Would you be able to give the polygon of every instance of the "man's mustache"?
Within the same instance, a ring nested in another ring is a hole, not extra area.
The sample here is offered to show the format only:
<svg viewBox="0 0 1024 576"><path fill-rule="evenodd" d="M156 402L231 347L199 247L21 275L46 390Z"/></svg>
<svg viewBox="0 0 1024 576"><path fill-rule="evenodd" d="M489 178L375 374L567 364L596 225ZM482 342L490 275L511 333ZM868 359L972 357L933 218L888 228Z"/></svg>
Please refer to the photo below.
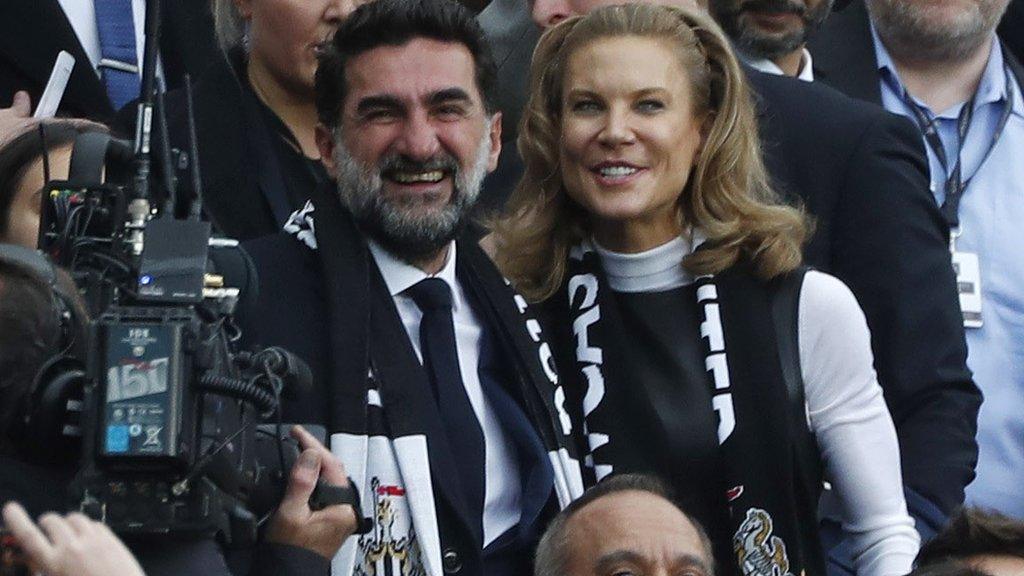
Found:
<svg viewBox="0 0 1024 576"><path fill-rule="evenodd" d="M380 160L378 164L379 174L385 178L398 172L415 173L441 171L449 175L456 176L459 171L459 162L454 156L445 153L423 160L415 160L403 155L389 155Z"/></svg>
<svg viewBox="0 0 1024 576"><path fill-rule="evenodd" d="M801 2L794 0L749 0L749 1L741 3L737 11L738 13L747 12L777 13L779 14L790 13L795 14L803 18L806 13L806 6Z"/></svg>

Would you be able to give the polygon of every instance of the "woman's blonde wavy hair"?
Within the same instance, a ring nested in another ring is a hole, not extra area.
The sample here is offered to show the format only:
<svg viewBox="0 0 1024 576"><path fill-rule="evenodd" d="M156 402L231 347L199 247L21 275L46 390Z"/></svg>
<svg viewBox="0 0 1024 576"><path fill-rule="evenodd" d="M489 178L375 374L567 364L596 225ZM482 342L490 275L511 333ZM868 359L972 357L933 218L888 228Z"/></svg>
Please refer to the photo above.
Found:
<svg viewBox="0 0 1024 576"><path fill-rule="evenodd" d="M705 141L678 202L682 229L699 228L707 238L705 248L688 255L681 264L695 275L719 273L740 261L748 261L759 278L769 279L797 268L801 262L801 247L808 234L808 225L801 211L781 205L769 183L762 161L753 102L743 73L722 30L706 15L692 10L647 4L600 7L585 16L571 18L544 33L535 51L530 74L530 97L520 125L518 148L525 164L525 173L513 193L503 215L492 222L495 259L501 270L526 297L537 302L551 296L563 282L570 248L590 235L587 212L567 195L562 184L559 150L563 82L569 56L586 44L608 37L631 36L670 41L689 77L695 118L707 117Z"/></svg>

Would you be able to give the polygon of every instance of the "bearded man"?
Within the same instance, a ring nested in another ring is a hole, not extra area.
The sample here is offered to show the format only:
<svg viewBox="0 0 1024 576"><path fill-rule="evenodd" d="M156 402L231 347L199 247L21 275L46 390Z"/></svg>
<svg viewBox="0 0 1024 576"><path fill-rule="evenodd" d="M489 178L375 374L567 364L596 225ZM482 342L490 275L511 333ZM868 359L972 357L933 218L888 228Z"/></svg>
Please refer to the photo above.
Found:
<svg viewBox="0 0 1024 576"><path fill-rule="evenodd" d="M811 53L806 48L807 40L815 34L831 11L835 0L708 0L709 10L733 42L741 58L751 66L763 72L791 76L807 81L814 81Z"/></svg>
<svg viewBox="0 0 1024 576"><path fill-rule="evenodd" d="M812 46L820 79L851 95L884 106L887 110L908 117L917 125L927 149L931 175L931 190L954 234L949 254L956 269L968 349L968 364L985 397L979 416L977 480L967 488L967 502L1024 520L1024 376L1024 262L1019 253L1024 241L1024 161L1024 69L999 40L995 30L1010 0L866 0L857 0L827 22L822 44ZM941 440L936 440L935 451L943 449Z"/></svg>
<svg viewBox="0 0 1024 576"><path fill-rule="evenodd" d="M495 69L478 25L467 10L451 0L381 0L361 6L348 18L322 56L317 76L318 146L337 187L319 189L285 227L286 233L247 244L261 277L258 304L243 322L249 341L287 346L310 361L315 380L314 393L285 402L285 419L326 424L331 433L330 449L342 460L361 494L362 509L374 522L371 530L346 542L333 564L334 574L431 574L508 575L529 573L532 550L548 518L582 492L582 479L570 445L571 424L561 407L563 399L545 342L523 299L515 295L476 243L467 221L485 174L494 168L500 148L500 115L493 106Z"/></svg>

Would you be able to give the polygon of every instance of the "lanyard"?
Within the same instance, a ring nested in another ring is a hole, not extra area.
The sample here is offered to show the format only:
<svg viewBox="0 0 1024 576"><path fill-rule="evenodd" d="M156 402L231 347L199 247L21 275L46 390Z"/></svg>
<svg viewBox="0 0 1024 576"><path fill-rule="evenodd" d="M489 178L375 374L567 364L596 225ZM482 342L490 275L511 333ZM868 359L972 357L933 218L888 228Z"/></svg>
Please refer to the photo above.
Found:
<svg viewBox="0 0 1024 576"><path fill-rule="evenodd" d="M962 151L973 120L973 113L976 94L964 105L957 119L957 128L958 140L956 154L956 162L951 171L943 143L937 131L935 119L930 119L925 111L903 90L896 90L902 97L904 103L912 112L929 146L936 156L947 176L944 187L945 197L941 210L951 229L956 230L959 226L958 210L960 201L964 192L990 156L1001 138L1013 110L1015 94L1013 76L1008 65L1003 64L1006 78L1007 101L988 148L974 173L964 180L962 170Z"/></svg>

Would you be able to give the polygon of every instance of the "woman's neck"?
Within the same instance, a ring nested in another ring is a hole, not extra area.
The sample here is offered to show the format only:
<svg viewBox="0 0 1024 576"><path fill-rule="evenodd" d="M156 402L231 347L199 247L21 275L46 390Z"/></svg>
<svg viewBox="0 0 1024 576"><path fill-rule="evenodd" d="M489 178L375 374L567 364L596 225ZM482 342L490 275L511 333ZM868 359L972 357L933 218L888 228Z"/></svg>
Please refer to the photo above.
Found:
<svg viewBox="0 0 1024 576"><path fill-rule="evenodd" d="M317 119L315 102L311 94L298 94L287 89L275 80L272 74L254 58L250 58L247 65L247 74L249 82L258 98L279 117L292 133L301 149L301 153L308 158L318 159L320 155L315 138L315 130Z"/></svg>
<svg viewBox="0 0 1024 576"><path fill-rule="evenodd" d="M683 259L693 251L689 237L677 236L663 244L643 252L625 254L612 251L595 240L595 248L600 258L609 285L614 291L630 293L643 292L658 292L683 286L692 282L692 277L682 265ZM698 236L694 238L694 243L698 243L702 238Z"/></svg>
<svg viewBox="0 0 1024 576"><path fill-rule="evenodd" d="M680 236L682 232L681 224L675 214L668 217L661 217L623 221L611 221L605 222L597 221L593 222L593 236L596 242L608 250L623 254L633 254L643 252L663 245Z"/></svg>

